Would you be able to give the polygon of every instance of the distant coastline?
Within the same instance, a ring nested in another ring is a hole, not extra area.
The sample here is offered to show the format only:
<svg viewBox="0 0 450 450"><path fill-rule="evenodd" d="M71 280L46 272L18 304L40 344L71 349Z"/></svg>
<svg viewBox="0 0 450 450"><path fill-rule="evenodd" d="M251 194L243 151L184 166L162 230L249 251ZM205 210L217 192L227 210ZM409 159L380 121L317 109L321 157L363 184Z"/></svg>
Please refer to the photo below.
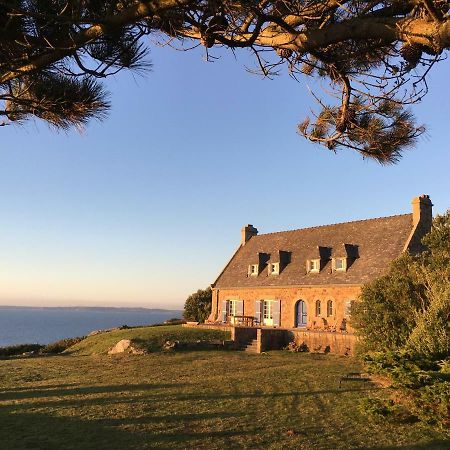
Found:
<svg viewBox="0 0 450 450"><path fill-rule="evenodd" d="M0 310L3 309L11 310L9 309L46 310L63 310L86 311L106 311L115 312L113 311L121 312L128 311L133 312L137 312L141 311L146 312L160 312L167 313L171 312L176 313L181 313L183 309L167 309L161 308L139 307L133 307L95 306L27 306L5 305L0 305Z"/></svg>
<svg viewBox="0 0 450 450"><path fill-rule="evenodd" d="M24 306L6 305L0 307L0 347L17 344L32 343L47 344L61 339L87 335L94 330L114 328L125 325L130 326L142 326L160 323L173 318L182 318L182 310L176 310L157 308L131 307L104 307L72 306L68 307L54 306L45 307L39 306Z"/></svg>

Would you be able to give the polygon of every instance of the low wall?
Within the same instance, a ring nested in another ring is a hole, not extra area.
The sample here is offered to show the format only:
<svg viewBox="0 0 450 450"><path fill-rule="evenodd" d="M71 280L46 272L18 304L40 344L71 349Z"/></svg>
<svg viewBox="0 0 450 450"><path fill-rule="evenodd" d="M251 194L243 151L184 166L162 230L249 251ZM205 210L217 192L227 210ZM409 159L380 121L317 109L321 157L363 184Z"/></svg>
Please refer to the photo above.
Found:
<svg viewBox="0 0 450 450"><path fill-rule="evenodd" d="M253 339L257 339L257 335L258 329L250 327L231 327L231 338L234 342L236 349L246 344Z"/></svg>
<svg viewBox="0 0 450 450"><path fill-rule="evenodd" d="M229 325L213 324L206 324L200 323L202 324L184 323L186 324L182 324L182 327L192 328L205 329L218 330L231 332L233 328L233 327Z"/></svg>
<svg viewBox="0 0 450 450"><path fill-rule="evenodd" d="M354 355L357 338L354 334L348 333L329 332L298 330L287 330L289 342L295 341L297 345L306 344L310 352L327 352L344 355Z"/></svg>
<svg viewBox="0 0 450 450"><path fill-rule="evenodd" d="M310 352L318 352L322 353L327 352L343 355L354 355L357 336L351 333L331 332L316 330L286 329L274 328L261 328L223 325L219 324L183 324L184 327L190 327L221 330L231 332L231 340L234 341L234 346L238 348L253 339L257 339L257 345L258 353L271 350L279 350L287 346L290 342L294 341L298 345L305 344Z"/></svg>
<svg viewBox="0 0 450 450"><path fill-rule="evenodd" d="M280 329L260 328L257 333L258 353L270 350L278 350L282 349L286 347L290 341L289 336L287 330Z"/></svg>

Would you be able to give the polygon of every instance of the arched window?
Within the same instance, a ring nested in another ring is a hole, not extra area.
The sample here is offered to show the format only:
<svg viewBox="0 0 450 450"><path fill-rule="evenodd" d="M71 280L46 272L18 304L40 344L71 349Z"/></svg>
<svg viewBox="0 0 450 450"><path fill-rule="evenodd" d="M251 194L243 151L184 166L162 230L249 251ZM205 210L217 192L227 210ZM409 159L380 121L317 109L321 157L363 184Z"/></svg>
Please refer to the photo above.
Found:
<svg viewBox="0 0 450 450"><path fill-rule="evenodd" d="M333 316L333 302L332 300L328 300L327 303L327 317L329 317Z"/></svg>
<svg viewBox="0 0 450 450"><path fill-rule="evenodd" d="M315 307L316 317L319 317L321 314L321 302L320 300L316 300Z"/></svg>

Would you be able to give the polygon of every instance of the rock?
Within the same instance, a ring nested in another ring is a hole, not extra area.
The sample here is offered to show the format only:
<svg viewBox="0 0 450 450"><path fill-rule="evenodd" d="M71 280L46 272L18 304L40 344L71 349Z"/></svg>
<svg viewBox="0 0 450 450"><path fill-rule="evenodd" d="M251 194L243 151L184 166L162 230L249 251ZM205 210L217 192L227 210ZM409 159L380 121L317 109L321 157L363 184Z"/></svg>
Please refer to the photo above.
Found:
<svg viewBox="0 0 450 450"><path fill-rule="evenodd" d="M163 348L163 350L172 350L176 349L179 345L179 341L172 341L168 340L164 343Z"/></svg>
<svg viewBox="0 0 450 450"><path fill-rule="evenodd" d="M89 336L94 336L103 332L103 330L95 330L91 331L88 335Z"/></svg>
<svg viewBox="0 0 450 450"><path fill-rule="evenodd" d="M131 345L131 340L127 339L122 339L113 347L108 351L108 354L113 354L122 353L128 350L130 350L129 349Z"/></svg>
<svg viewBox="0 0 450 450"><path fill-rule="evenodd" d="M130 339L124 339L120 341L117 344L109 350L108 353L110 355L121 353L127 353L135 355L144 355L148 353L148 351L133 346Z"/></svg>

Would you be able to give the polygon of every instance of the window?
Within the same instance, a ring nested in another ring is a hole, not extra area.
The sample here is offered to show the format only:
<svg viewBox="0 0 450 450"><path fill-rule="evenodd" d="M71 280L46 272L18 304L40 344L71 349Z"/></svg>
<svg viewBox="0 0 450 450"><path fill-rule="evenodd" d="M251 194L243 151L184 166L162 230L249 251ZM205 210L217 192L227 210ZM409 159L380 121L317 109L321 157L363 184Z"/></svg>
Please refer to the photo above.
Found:
<svg viewBox="0 0 450 450"><path fill-rule="evenodd" d="M258 276L258 264L253 264L249 266L249 268L248 272L250 276Z"/></svg>
<svg viewBox="0 0 450 450"><path fill-rule="evenodd" d="M345 303L344 316L346 317L350 317L351 315L351 309L354 303L354 300L347 300Z"/></svg>
<svg viewBox="0 0 450 450"><path fill-rule="evenodd" d="M315 306L316 316L317 317L319 317L321 314L321 302L320 300L316 300Z"/></svg>
<svg viewBox="0 0 450 450"><path fill-rule="evenodd" d="M337 271L345 271L346 269L346 258L334 258L334 270Z"/></svg>
<svg viewBox="0 0 450 450"><path fill-rule="evenodd" d="M311 272L316 273L320 271L320 259L314 259L308 261L308 272Z"/></svg>
<svg viewBox="0 0 450 450"><path fill-rule="evenodd" d="M263 304L263 319L265 320L269 320L273 319L273 308L272 306L273 302L271 301L264 301Z"/></svg>
<svg viewBox="0 0 450 450"><path fill-rule="evenodd" d="M327 317L329 317L333 316L333 302L332 300L328 300L327 303Z"/></svg>
<svg viewBox="0 0 450 450"><path fill-rule="evenodd" d="M279 273L279 263L270 263L268 267L269 275L278 275Z"/></svg>
<svg viewBox="0 0 450 450"><path fill-rule="evenodd" d="M229 300L227 303L227 315L230 316L236 316L237 314L237 301L235 300Z"/></svg>

